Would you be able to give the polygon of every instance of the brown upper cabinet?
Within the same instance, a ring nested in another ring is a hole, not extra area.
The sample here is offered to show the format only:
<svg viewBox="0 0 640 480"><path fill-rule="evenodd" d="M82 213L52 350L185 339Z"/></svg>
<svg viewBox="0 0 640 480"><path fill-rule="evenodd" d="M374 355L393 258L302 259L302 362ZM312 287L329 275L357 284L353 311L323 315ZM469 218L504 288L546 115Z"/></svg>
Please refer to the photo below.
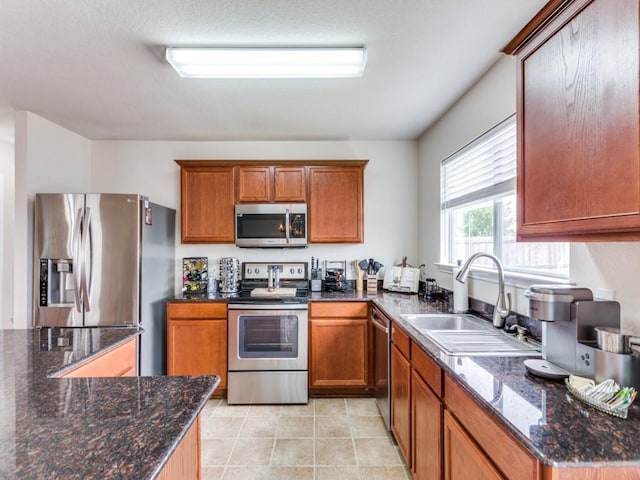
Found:
<svg viewBox="0 0 640 480"><path fill-rule="evenodd" d="M281 202L292 203L306 203L306 170L304 166L291 167L283 166L239 166L236 171L237 184L236 191L238 203L277 203Z"/></svg>
<svg viewBox="0 0 640 480"><path fill-rule="evenodd" d="M309 239L309 243L362 243L364 239L364 166L325 166L309 168Z"/></svg>
<svg viewBox="0 0 640 480"><path fill-rule="evenodd" d="M635 0L576 0L569 2L553 0L505 47L504 52L517 54L518 180L518 240L577 240L640 240L640 131L639 102L640 44L639 3Z"/></svg>
<svg viewBox="0 0 640 480"><path fill-rule="evenodd" d="M175 160L181 166L181 243L234 243L235 224L234 203L308 203L308 243L362 243L364 239L364 169L368 160L324 161L320 160L296 161L208 160Z"/></svg>
<svg viewBox="0 0 640 480"><path fill-rule="evenodd" d="M234 210L234 167L214 167L182 166L181 171L181 237L182 243L233 243L235 239Z"/></svg>

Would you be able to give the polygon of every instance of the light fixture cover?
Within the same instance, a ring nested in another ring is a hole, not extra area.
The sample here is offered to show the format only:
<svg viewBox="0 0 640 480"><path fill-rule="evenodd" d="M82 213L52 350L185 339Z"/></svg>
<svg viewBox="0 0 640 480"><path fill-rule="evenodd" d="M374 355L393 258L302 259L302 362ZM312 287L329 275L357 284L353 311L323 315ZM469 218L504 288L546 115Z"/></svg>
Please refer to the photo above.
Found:
<svg viewBox="0 0 640 480"><path fill-rule="evenodd" d="M355 77L363 75L367 59L366 47L308 48L266 48L262 47L244 48L166 47L166 58L181 77L190 78L310 78Z"/></svg>

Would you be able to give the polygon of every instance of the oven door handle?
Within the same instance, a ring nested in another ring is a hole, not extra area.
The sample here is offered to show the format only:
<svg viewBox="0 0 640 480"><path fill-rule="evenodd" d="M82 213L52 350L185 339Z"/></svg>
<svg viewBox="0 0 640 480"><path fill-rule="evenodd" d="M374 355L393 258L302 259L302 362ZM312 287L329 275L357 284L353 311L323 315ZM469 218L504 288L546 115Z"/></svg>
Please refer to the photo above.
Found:
<svg viewBox="0 0 640 480"><path fill-rule="evenodd" d="M374 326L380 330L386 335L390 334L389 333L389 328L381 323L377 320L377 316L373 311L371 314L371 319Z"/></svg>
<svg viewBox="0 0 640 480"><path fill-rule="evenodd" d="M308 304L304 303L300 304L289 303L287 304L229 304L228 307L229 310L251 310L276 311L279 313L291 310L308 310Z"/></svg>

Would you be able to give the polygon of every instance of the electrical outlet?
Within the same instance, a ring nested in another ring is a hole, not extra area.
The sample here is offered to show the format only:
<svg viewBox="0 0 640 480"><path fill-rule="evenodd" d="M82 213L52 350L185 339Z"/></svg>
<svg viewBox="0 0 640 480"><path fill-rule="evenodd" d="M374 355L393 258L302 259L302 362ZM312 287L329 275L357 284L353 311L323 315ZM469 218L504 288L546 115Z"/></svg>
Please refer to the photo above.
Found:
<svg viewBox="0 0 640 480"><path fill-rule="evenodd" d="M356 277L356 272L354 266L352 262L347 262L347 279L355 279Z"/></svg>
<svg viewBox="0 0 640 480"><path fill-rule="evenodd" d="M601 289L595 289L594 293L594 297L597 299L602 300L606 300L615 301L616 299L616 292L613 290L605 289L599 288Z"/></svg>

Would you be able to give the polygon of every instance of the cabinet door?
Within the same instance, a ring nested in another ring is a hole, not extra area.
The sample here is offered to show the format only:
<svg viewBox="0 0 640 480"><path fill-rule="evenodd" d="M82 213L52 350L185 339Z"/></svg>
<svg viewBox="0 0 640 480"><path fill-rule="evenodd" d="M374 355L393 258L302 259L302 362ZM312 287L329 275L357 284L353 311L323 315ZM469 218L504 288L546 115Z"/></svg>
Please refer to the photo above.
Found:
<svg viewBox="0 0 640 480"><path fill-rule="evenodd" d="M363 191L364 171L362 167L334 167L309 167L309 243L360 243L364 242L363 211Z"/></svg>
<svg viewBox="0 0 640 480"><path fill-rule="evenodd" d="M412 431L412 467L414 480L440 480L442 476L442 460L443 450L442 446L443 408L440 400L414 369L411 379Z"/></svg>
<svg viewBox="0 0 640 480"><path fill-rule="evenodd" d="M391 429L407 465L411 468L411 376L411 369L409 361L405 358L396 346L392 344L391 353Z"/></svg>
<svg viewBox="0 0 640 480"><path fill-rule="evenodd" d="M181 243L233 243L235 238L234 211L234 172L233 167L181 167Z"/></svg>
<svg viewBox="0 0 640 480"><path fill-rule="evenodd" d="M368 359L369 355L368 340L368 318L311 318L310 323L310 387L354 387L367 388L369 384L369 378Z"/></svg>
<svg viewBox="0 0 640 480"><path fill-rule="evenodd" d="M504 478L493 466L482 452L451 415L447 412L444 413L444 436L445 480L466 480L470 479L479 480L498 480Z"/></svg>
<svg viewBox="0 0 640 480"><path fill-rule="evenodd" d="M274 193L273 200L276 202L298 202L302 203L306 202L306 171L305 167L284 167L278 166L274 168Z"/></svg>
<svg viewBox="0 0 640 480"><path fill-rule="evenodd" d="M262 202L270 202L272 197L272 191L271 170L269 166L242 166L237 168L237 201L241 203Z"/></svg>
<svg viewBox="0 0 640 480"><path fill-rule="evenodd" d="M104 377L129 377L136 376L137 353L136 344L136 339L132 339L106 352L98 355L90 359L76 368L60 376L60 378Z"/></svg>
<svg viewBox="0 0 640 480"><path fill-rule="evenodd" d="M168 322L168 375L209 375L214 374L221 377L219 389L226 389L227 367L227 321L219 319L209 319L175 320L170 318Z"/></svg>
<svg viewBox="0 0 640 480"><path fill-rule="evenodd" d="M519 131L518 166L518 239L596 239L598 235L617 233L612 239L640 235L640 203L639 68L639 3L635 0L622 0L615 2L604 0L575 1L519 52L518 91L518 119Z"/></svg>

